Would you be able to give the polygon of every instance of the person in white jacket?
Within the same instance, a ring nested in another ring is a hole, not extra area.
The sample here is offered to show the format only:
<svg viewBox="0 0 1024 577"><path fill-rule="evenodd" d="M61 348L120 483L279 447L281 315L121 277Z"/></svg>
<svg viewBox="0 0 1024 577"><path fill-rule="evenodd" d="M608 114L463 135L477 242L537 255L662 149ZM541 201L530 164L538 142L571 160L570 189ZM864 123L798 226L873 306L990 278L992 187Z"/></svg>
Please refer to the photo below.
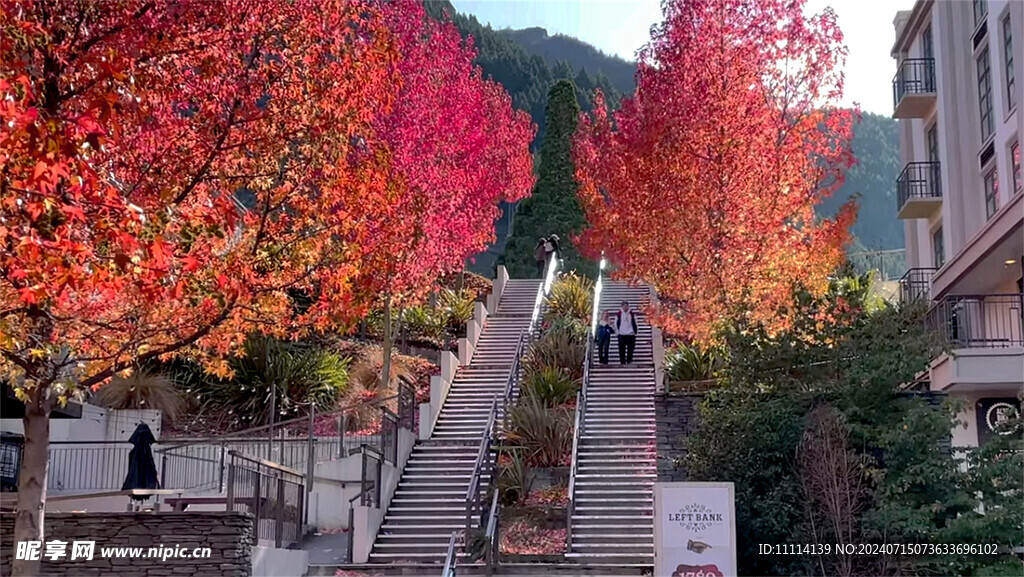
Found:
<svg viewBox="0 0 1024 577"><path fill-rule="evenodd" d="M628 301L622 301L620 310L616 314L615 330L617 334L618 347L620 364L628 364L632 363L636 341L637 327L635 315L630 309Z"/></svg>

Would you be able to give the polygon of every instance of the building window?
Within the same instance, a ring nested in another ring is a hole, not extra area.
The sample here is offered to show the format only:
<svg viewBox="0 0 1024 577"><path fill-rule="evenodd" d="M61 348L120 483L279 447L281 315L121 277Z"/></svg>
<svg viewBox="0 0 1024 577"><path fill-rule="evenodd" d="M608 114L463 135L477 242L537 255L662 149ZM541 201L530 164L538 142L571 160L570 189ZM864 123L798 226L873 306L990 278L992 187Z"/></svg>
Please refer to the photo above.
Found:
<svg viewBox="0 0 1024 577"><path fill-rule="evenodd" d="M988 12L987 0L973 0L973 12L975 29L979 26Z"/></svg>
<svg viewBox="0 0 1024 577"><path fill-rule="evenodd" d="M926 137L927 141L928 162L939 162L937 128L937 124L932 124L927 131Z"/></svg>
<svg viewBox="0 0 1024 577"><path fill-rule="evenodd" d="M934 58L934 52L932 32L931 26L929 25L922 34L922 57L928 59Z"/></svg>
<svg viewBox="0 0 1024 577"><path fill-rule="evenodd" d="M1022 170L1020 144L1018 140L1012 145L1010 150L1011 164L1011 170L1013 189L1016 192L1021 192L1024 188L1024 176L1022 176Z"/></svg>
<svg viewBox="0 0 1024 577"><path fill-rule="evenodd" d="M937 268L941 268L945 262L945 258L942 227L941 226L932 233L933 254L934 266Z"/></svg>
<svg viewBox="0 0 1024 577"><path fill-rule="evenodd" d="M1002 24L1003 40L1003 46L1005 67L1007 106L1007 110L1013 109L1015 105L1015 76L1012 43L1012 30L1010 18L1008 14L1003 20Z"/></svg>
<svg viewBox="0 0 1024 577"><path fill-rule="evenodd" d="M988 47L985 47L977 59L978 85L979 100L982 143L986 142L992 135L994 131L994 119L992 111L991 73Z"/></svg>
<svg viewBox="0 0 1024 577"><path fill-rule="evenodd" d="M985 203L986 211L986 217L990 218L995 214L999 207L998 192L998 179L996 169L992 168L984 178Z"/></svg>

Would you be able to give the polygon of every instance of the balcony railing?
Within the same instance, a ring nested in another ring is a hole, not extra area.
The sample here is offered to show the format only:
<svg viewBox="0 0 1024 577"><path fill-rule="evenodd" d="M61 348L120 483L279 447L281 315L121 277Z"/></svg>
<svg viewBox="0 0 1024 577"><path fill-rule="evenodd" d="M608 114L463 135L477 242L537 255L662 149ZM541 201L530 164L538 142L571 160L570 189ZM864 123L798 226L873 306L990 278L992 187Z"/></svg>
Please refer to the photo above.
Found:
<svg viewBox="0 0 1024 577"><path fill-rule="evenodd" d="M900 63L897 73L892 81L894 102L894 108L898 108L901 101L905 96L923 94L932 94L936 93L935 72L935 62L933 58L918 58L914 59L905 59Z"/></svg>
<svg viewBox="0 0 1024 577"><path fill-rule="evenodd" d="M934 199L941 198L940 162L913 162L908 163L897 179L897 212L901 211L908 201L914 199Z"/></svg>
<svg viewBox="0 0 1024 577"><path fill-rule="evenodd" d="M899 280L899 295L901 303L908 303L921 300L930 300L932 279L937 269L930 267L910 268Z"/></svg>
<svg viewBox="0 0 1024 577"><path fill-rule="evenodd" d="M989 294L987 295L955 295L945 297L936 302L928 314L927 322L932 329L940 331L955 348L1003 348L1024 346L1024 332L1022 332L1022 316L1024 312L1024 297L1020 294Z"/></svg>

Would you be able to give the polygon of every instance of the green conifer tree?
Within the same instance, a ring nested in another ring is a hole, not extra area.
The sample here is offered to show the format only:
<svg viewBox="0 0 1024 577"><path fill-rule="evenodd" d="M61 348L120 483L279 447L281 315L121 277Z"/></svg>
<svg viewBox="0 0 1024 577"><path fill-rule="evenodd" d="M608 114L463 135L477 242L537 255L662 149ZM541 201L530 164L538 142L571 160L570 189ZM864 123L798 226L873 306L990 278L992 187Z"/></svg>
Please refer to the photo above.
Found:
<svg viewBox="0 0 1024 577"><path fill-rule="evenodd" d="M504 260L510 276L522 278L536 275L534 251L540 238L556 234L560 237L559 243L566 270L576 270L582 274L592 277L596 270L595 262L583 260L570 238L582 230L586 223L577 195L577 185L572 157L572 138L576 130L580 110L576 95L576 88L572 81L563 79L555 83L549 91L545 119L547 128L541 148L538 180L531 196L520 203L515 216L512 235L509 239Z"/></svg>

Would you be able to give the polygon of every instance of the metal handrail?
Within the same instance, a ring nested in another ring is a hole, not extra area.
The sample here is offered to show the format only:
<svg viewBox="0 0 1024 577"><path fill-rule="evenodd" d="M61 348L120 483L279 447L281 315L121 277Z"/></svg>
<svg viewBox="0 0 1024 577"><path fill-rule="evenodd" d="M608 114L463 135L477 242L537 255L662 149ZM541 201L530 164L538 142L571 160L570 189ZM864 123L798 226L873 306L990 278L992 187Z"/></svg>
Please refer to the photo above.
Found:
<svg viewBox="0 0 1024 577"><path fill-rule="evenodd" d="M485 554L485 560L488 570L488 574L491 574L494 561L499 547L497 530L498 522L499 492L496 489L493 493L492 500L488 516L488 521L485 533L485 537L488 548Z"/></svg>
<svg viewBox="0 0 1024 577"><path fill-rule="evenodd" d="M248 440L248 438L238 439L243 436L266 431L271 428L278 429L285 426L308 422L310 417L304 416L269 424L250 428L214 437L200 437L184 439L177 443L160 449L156 452L162 452L194 444L222 444L228 442L240 440ZM399 395L395 394L387 397L362 402L328 411L317 413L318 418L336 415L381 404L398 399ZM265 436L260 440L266 440Z"/></svg>
<svg viewBox="0 0 1024 577"><path fill-rule="evenodd" d="M457 559L456 548L457 536L457 532L453 531L451 535L445 559L444 567L442 573L442 577L455 577L456 573L455 571Z"/></svg>
<svg viewBox="0 0 1024 577"><path fill-rule="evenodd" d="M576 402L574 432L569 483L567 494L568 500L566 526L566 539L567 551L571 550L572 538L572 519L575 501L574 497L575 481L578 471L578 455L579 441L582 436L585 425L585 413L587 401L587 394L590 377L590 368L596 331L597 319L599 318L600 298L603 286L603 271L607 262L602 251L598 275L594 288L594 295L592 299L592 318L583 363L583 379L581 389L577 396Z"/></svg>
<svg viewBox="0 0 1024 577"><path fill-rule="evenodd" d="M553 257L548 264L543 281L538 288L535 304L532 312L530 326L530 333L531 341L537 333L539 325L541 321L540 313L543 303L544 298L549 293L554 280L555 274L558 267L558 259Z"/></svg>
<svg viewBox="0 0 1024 577"><path fill-rule="evenodd" d="M480 501L480 482L485 464L489 459L493 428L495 424L498 399L494 399L487 423L482 433L477 456L475 461L473 474L467 490L465 504L466 522L464 538L464 547L469 547L471 539L472 522L473 514L479 509Z"/></svg>

